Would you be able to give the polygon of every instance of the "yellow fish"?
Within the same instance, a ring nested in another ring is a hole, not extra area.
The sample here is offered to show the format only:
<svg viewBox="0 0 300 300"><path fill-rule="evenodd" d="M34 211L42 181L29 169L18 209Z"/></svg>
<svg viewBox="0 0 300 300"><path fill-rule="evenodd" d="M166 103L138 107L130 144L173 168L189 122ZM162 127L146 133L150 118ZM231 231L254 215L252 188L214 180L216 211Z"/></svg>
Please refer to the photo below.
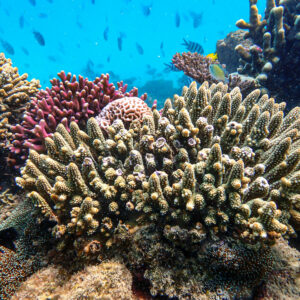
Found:
<svg viewBox="0 0 300 300"><path fill-rule="evenodd" d="M209 58L210 58L214 61L216 61L218 58L217 53L211 53L205 56Z"/></svg>
<svg viewBox="0 0 300 300"><path fill-rule="evenodd" d="M228 82L228 78L226 76L226 70L219 64L210 64L209 69L210 73L214 79L218 80L219 81Z"/></svg>

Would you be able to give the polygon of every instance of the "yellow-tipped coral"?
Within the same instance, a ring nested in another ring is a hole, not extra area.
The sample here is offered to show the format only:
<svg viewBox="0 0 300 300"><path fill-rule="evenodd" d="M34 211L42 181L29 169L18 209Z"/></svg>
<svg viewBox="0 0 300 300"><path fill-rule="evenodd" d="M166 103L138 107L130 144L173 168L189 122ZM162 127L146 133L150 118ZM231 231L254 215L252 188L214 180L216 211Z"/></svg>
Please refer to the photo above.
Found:
<svg viewBox="0 0 300 300"><path fill-rule="evenodd" d="M288 237L295 233L289 222L291 217L293 224L299 222L299 185L300 153L299 148L300 108L296 107L284 117L284 103L276 104L274 100L256 90L243 99L238 87L227 94L227 86L222 83L210 85L206 81L197 89L196 83L184 88L182 96L175 95L173 100L167 99L161 116L155 111L144 117L142 125L132 122L128 131L118 119L103 132L94 117L88 120L86 133L79 129L77 123L71 123L69 134L60 124L53 138L46 138L47 155L31 151L27 162L17 183L30 192L28 196L42 211L47 217L54 216L58 223L52 233L62 241L75 240L85 235L100 235L106 239L113 234L118 224L139 219L147 223L158 222L163 226L178 226L191 230L203 227L204 234L198 235L200 239L225 233L237 236L245 242L253 243L257 241L272 243L281 236Z"/></svg>

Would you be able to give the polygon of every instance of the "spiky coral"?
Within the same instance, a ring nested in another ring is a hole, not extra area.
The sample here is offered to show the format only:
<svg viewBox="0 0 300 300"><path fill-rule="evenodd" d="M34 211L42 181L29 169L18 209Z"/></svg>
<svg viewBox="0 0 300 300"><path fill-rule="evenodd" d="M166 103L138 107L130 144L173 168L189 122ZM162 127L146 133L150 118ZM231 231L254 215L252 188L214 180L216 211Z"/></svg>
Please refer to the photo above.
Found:
<svg viewBox="0 0 300 300"><path fill-rule="evenodd" d="M69 73L66 75L62 70L58 75L61 80L57 79L51 80L52 88L40 91L37 96L31 99L30 104L26 110L22 123L13 127L14 137L14 142L11 150L16 153L26 156L28 149L33 149L37 151L41 151L45 150L44 143L44 139L54 133L58 124L62 123L67 127L73 121L79 124L79 126L85 126L86 122L89 117L98 115L104 106L113 101L120 98L137 96L138 90L135 88L126 93L127 85L122 82L118 83L118 88L115 87L113 83L109 83L109 74L103 74L92 82L78 75L78 81L76 76ZM146 93L141 98L146 100Z"/></svg>
<svg viewBox="0 0 300 300"><path fill-rule="evenodd" d="M6 147L10 144L12 139L11 134L8 130L9 126L14 125L20 123L23 114L29 101L30 97L36 94L40 86L39 81L34 79L29 82L26 80L28 76L27 74L19 75L17 68L12 66L12 63L10 59L6 59L4 53L0 53L0 120L1 118L0 127L0 144L2 147Z"/></svg>
<svg viewBox="0 0 300 300"><path fill-rule="evenodd" d="M131 123L130 129L126 130L121 120L116 120L107 130L107 139L94 118L89 119L86 132L80 130L75 121L70 124L70 134L61 123L52 138L46 137L47 156L31 150L27 163L17 183L29 192L27 197L40 208L44 215L58 222L52 233L61 241L59 247L64 247L70 238L79 247L82 242L76 241L81 235L99 233L104 237L111 235L120 221L126 222L133 215L152 222L159 222L162 227L177 225L186 229L196 243L210 236L217 236L234 232L245 241L252 242L259 241L272 243L279 237L293 235L293 229L289 224L292 209L298 213L299 193L299 124L300 108L296 107L285 118L283 111L285 103L278 104L266 95L260 96L260 90L255 90L243 99L238 87L227 94L227 86L221 83L209 87L207 81L197 90L195 81L189 88L184 88L182 97L175 96L172 102L169 98L165 103L162 116L154 109L152 116L146 115L141 126L139 121Z"/></svg>
<svg viewBox="0 0 300 300"><path fill-rule="evenodd" d="M241 58L241 67L237 70L241 73L256 77L260 84L268 89L270 93L284 99L287 94L293 99L298 97L300 93L299 86L299 68L294 67L300 64L300 13L298 1L292 0L283 0L279 1L271 0L266 1L265 17L262 20L256 5L257 0L249 0L250 6L250 19L249 23L243 20L237 21L236 25L240 28L249 30L246 36L252 39L255 45L247 49L240 45L235 48Z"/></svg>

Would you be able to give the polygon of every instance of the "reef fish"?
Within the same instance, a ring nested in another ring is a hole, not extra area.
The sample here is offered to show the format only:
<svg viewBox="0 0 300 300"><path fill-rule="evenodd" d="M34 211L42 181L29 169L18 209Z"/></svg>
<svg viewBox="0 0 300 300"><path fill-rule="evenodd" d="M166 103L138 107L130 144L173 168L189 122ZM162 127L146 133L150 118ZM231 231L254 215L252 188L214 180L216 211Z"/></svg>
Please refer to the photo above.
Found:
<svg viewBox="0 0 300 300"><path fill-rule="evenodd" d="M43 36L40 32L34 31L33 32L34 36L37 41L39 44L39 45L44 46L45 46L45 40Z"/></svg>
<svg viewBox="0 0 300 300"><path fill-rule="evenodd" d="M175 26L178 28L180 25L180 16L178 12L177 12L175 16Z"/></svg>
<svg viewBox="0 0 300 300"><path fill-rule="evenodd" d="M123 43L123 37L126 36L122 33L121 32L117 40L118 47L119 51L122 51Z"/></svg>
<svg viewBox="0 0 300 300"><path fill-rule="evenodd" d="M2 47L3 47L6 52L12 55L15 53L13 46L11 44L4 40L1 40Z"/></svg>
<svg viewBox="0 0 300 300"><path fill-rule="evenodd" d="M139 54L142 55L144 54L144 51L141 45L137 43L136 44L136 48Z"/></svg>
<svg viewBox="0 0 300 300"><path fill-rule="evenodd" d="M20 16L19 20L19 24L20 28L23 28L24 26L24 16L22 16L24 15Z"/></svg>
<svg viewBox="0 0 300 300"><path fill-rule="evenodd" d="M215 79L219 81L227 82L228 80L228 78L226 76L226 70L219 64L210 64L209 69L211 76Z"/></svg>
<svg viewBox="0 0 300 300"><path fill-rule="evenodd" d="M152 5L143 5L142 8L143 14L147 17L150 15L152 7Z"/></svg>
<svg viewBox="0 0 300 300"><path fill-rule="evenodd" d="M193 26L194 28L198 28L202 23L203 16L203 12L199 13L198 14L194 12L190 12L190 14L193 20Z"/></svg>
<svg viewBox="0 0 300 300"><path fill-rule="evenodd" d="M109 28L108 26L104 29L103 36L106 41L108 40L108 36Z"/></svg>
<svg viewBox="0 0 300 300"><path fill-rule="evenodd" d="M188 51L192 52L196 52L202 55L204 53L204 49L203 48L199 43L191 41L186 41L188 40L183 39L184 42L181 44L185 46Z"/></svg>
<svg viewBox="0 0 300 300"><path fill-rule="evenodd" d="M217 53L211 53L205 56L209 58L210 58L214 61L218 59Z"/></svg>
<svg viewBox="0 0 300 300"><path fill-rule="evenodd" d="M36 6L36 0L29 0L30 4L34 6Z"/></svg>
<svg viewBox="0 0 300 300"><path fill-rule="evenodd" d="M21 48L24 53L24 54L28 56L29 54L28 50L26 48L22 47Z"/></svg>

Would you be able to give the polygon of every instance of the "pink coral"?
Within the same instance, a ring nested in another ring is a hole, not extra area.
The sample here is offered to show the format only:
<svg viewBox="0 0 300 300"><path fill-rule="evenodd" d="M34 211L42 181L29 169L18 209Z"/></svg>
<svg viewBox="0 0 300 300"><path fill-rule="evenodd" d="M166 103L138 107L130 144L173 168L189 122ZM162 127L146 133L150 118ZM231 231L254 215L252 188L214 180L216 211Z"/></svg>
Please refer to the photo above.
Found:
<svg viewBox="0 0 300 300"><path fill-rule="evenodd" d="M112 124L114 120L119 119L123 121L124 125L128 128L130 124L133 120L138 120L142 121L143 116L149 114L147 115L151 116L151 110L143 100L137 97L125 97L114 101L105 106L97 118L98 121L101 127L105 129Z"/></svg>
<svg viewBox="0 0 300 300"><path fill-rule="evenodd" d="M115 87L113 83L109 83L109 74L98 76L94 81L90 81L86 78L79 76L77 81L76 76L69 73L67 75L63 71L57 74L61 80L55 79L51 80L52 87L45 90L41 90L36 97L32 97L29 105L26 110L22 124L11 127L14 134L14 142L10 149L14 152L21 155L25 158L29 148L40 152L45 150L43 142L46 137L51 136L59 123L63 123L66 127L72 121L76 122L81 126L85 126L87 119L100 113L103 107L115 100L124 97L133 97L138 95L138 91L136 87L126 93L127 85L122 82L118 83L118 88ZM144 94L140 98L145 100L148 95Z"/></svg>

